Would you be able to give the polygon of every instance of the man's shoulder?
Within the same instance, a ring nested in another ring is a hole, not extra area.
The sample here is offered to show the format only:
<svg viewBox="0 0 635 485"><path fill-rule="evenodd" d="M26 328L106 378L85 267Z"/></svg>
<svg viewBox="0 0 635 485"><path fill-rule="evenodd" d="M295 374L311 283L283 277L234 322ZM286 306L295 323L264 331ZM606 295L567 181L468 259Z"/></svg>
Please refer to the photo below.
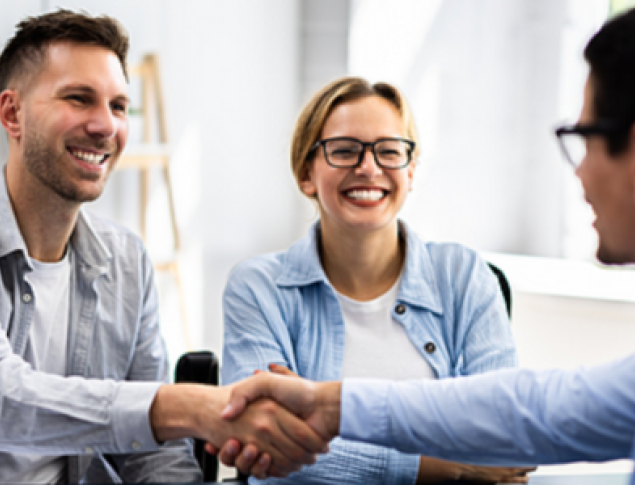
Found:
<svg viewBox="0 0 635 485"><path fill-rule="evenodd" d="M141 238L130 229L94 213L82 210L77 226L76 249L86 258L98 264L109 260L111 264L135 267L142 261L148 260L147 251Z"/></svg>
<svg viewBox="0 0 635 485"><path fill-rule="evenodd" d="M140 237L130 229L124 226L90 211L82 210L82 216L84 220L98 238L111 249L116 249L116 246L131 246L136 247L141 250L144 250L144 244Z"/></svg>

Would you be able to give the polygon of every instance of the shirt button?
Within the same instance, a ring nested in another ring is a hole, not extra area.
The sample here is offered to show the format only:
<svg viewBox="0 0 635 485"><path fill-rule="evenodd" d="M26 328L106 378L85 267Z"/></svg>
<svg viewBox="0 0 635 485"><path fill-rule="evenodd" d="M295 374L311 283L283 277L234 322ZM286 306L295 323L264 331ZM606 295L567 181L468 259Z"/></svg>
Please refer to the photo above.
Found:
<svg viewBox="0 0 635 485"><path fill-rule="evenodd" d="M426 352L431 354L432 353L436 350L436 346L433 342L429 342L425 344L425 348L424 346Z"/></svg>
<svg viewBox="0 0 635 485"><path fill-rule="evenodd" d="M25 293L22 298L23 302L28 303L30 302L32 298L31 294Z"/></svg>
<svg viewBox="0 0 635 485"><path fill-rule="evenodd" d="M141 449L142 446L140 442L136 441L133 441L131 445L132 449L137 450Z"/></svg>
<svg viewBox="0 0 635 485"><path fill-rule="evenodd" d="M87 454L92 454L94 453L94 449L91 447L86 447L84 451L86 455Z"/></svg>
<svg viewBox="0 0 635 485"><path fill-rule="evenodd" d="M406 311L406 309L405 305L402 304L398 304L395 308L395 312L400 315L404 314Z"/></svg>

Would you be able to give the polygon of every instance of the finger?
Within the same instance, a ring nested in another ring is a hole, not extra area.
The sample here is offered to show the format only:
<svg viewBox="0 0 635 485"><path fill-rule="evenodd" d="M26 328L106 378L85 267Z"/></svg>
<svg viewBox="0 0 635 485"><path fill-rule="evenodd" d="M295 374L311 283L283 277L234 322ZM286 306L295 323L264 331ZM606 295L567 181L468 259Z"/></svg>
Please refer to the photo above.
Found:
<svg viewBox="0 0 635 485"><path fill-rule="evenodd" d="M285 474L298 469L303 465L313 464L316 459L314 451L308 451L304 448L311 445L321 451L325 444L309 426L290 412L271 401L260 401L255 409L262 421L253 425L256 430L255 438L260 450L269 452L274 465ZM304 438L310 445L303 442Z"/></svg>
<svg viewBox="0 0 635 485"><path fill-rule="evenodd" d="M224 464L231 467L236 466L235 461L240 452L242 447L241 443L234 439L229 439L222 447L218 454L219 460Z"/></svg>
<svg viewBox="0 0 635 485"><path fill-rule="evenodd" d="M209 454L215 455L217 454L219 450L214 445L210 443L206 443L205 446L205 451Z"/></svg>
<svg viewBox="0 0 635 485"><path fill-rule="evenodd" d="M298 375L286 367L273 363L272 363L268 366L270 371L276 374L288 376L295 376L297 377Z"/></svg>
<svg viewBox="0 0 635 485"><path fill-rule="evenodd" d="M261 397L269 397L270 393L268 381L266 373L260 373L257 375L243 380L236 384L231 391L230 398L228 403L221 413L221 417L226 420L231 420L239 416L244 410L248 403L253 401Z"/></svg>
<svg viewBox="0 0 635 485"><path fill-rule="evenodd" d="M306 452L312 455L325 452L328 448L328 441L322 438L319 434L303 421L297 418L296 416L289 413L281 413L278 422L281 429L289 439ZM314 455L312 464L315 460Z"/></svg>
<svg viewBox="0 0 635 485"><path fill-rule="evenodd" d="M253 444L247 444L236 458L234 461L234 466L242 472L246 474L251 473L251 469L257 461L260 455L258 448Z"/></svg>
<svg viewBox="0 0 635 485"><path fill-rule="evenodd" d="M250 471L251 475L261 479L265 479L269 476L268 471L271 464L271 457L267 453L263 453L258 459L252 467Z"/></svg>
<svg viewBox="0 0 635 485"><path fill-rule="evenodd" d="M285 478L291 473L293 472L289 471L283 471L278 468L274 465L271 465L268 471L267 472L268 477L279 478Z"/></svg>

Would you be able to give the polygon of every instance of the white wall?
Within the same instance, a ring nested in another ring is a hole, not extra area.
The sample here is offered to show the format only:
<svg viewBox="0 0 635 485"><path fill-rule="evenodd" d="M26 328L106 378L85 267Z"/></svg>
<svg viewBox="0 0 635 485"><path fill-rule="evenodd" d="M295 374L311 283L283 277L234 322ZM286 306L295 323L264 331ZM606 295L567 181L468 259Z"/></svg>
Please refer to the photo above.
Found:
<svg viewBox="0 0 635 485"><path fill-rule="evenodd" d="M415 0L357 0L352 2L350 48L350 71L377 80L388 80L401 87L412 105L421 135L422 162L416 175L414 189L403 214L415 229L427 238L459 241L481 250L548 256L564 256L565 178L575 179L558 150L552 128L564 118L576 119L579 109L585 72L581 54L583 45L607 13L606 0L478 0L438 0L423 2Z"/></svg>

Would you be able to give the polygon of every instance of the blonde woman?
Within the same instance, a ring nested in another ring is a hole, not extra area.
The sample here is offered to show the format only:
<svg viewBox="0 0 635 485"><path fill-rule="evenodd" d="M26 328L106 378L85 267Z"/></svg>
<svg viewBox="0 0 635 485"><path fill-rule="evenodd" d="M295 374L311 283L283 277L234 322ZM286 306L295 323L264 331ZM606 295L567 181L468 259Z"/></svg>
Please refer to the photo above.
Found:
<svg viewBox="0 0 635 485"><path fill-rule="evenodd" d="M414 180L419 141L410 109L400 91L386 83L371 84L362 78L346 77L327 85L310 100L297 121L291 148L292 169L301 192L316 201L320 217L307 236L285 252L260 256L240 264L231 274L224 295L225 341L222 374L225 385L248 376L258 369L297 374L318 381L355 377L439 379L474 374L516 365L516 353L508 319L496 278L475 252L457 244L425 243L397 218ZM487 481L526 482L525 470L476 467L393 451L385 448L337 439L317 463L291 476L292 483L338 483L395 484L431 483L457 478Z"/></svg>

